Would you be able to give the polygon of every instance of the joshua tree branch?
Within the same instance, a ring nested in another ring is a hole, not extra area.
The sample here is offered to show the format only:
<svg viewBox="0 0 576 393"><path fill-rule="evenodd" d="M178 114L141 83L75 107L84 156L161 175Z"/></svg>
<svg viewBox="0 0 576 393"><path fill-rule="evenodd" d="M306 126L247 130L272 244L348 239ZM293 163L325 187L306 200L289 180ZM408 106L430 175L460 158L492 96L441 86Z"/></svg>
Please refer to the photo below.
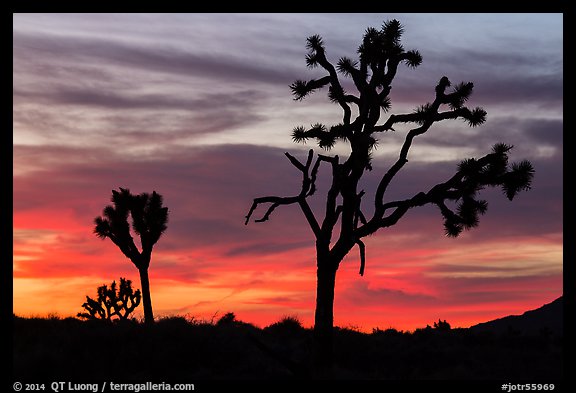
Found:
<svg viewBox="0 0 576 393"><path fill-rule="evenodd" d="M266 212L262 218L254 220L256 222L264 222L268 220L270 215L278 206L283 205L287 205L291 204L298 203L300 198L299 196L288 197L270 196L255 198L252 205L246 218L245 224L247 225L251 216L259 204L267 203L271 203L271 205Z"/></svg>
<svg viewBox="0 0 576 393"><path fill-rule="evenodd" d="M360 239L356 239L356 243L358 246L360 254L360 266L359 273L362 277L364 275L366 258L365 253L365 244Z"/></svg>
<svg viewBox="0 0 576 393"><path fill-rule="evenodd" d="M323 48L317 48L316 53L317 61L325 70L329 72L330 78L330 83L333 89L337 91L344 91L341 85L335 68L327 59ZM344 125L349 125L351 118L351 109L343 95L342 97L338 97L337 100L344 112L343 121Z"/></svg>
<svg viewBox="0 0 576 393"><path fill-rule="evenodd" d="M420 115L420 121L424 121L422 125L409 131L406 137L397 160L390 168L382 178L377 188L375 196L375 208L374 218L377 220L381 218L383 214L383 199L387 188L391 181L400 170L408 161L407 157L414 138L427 132L434 122L461 117L469 117L471 112L466 108L461 108L449 111L438 113L438 109L445 99L445 90L450 84L449 79L444 76L436 87L436 98L433 103L424 110L416 113L412 117L417 120ZM395 118L391 116L389 120Z"/></svg>
<svg viewBox="0 0 576 393"><path fill-rule="evenodd" d="M245 225L248 224L252 215L259 205L269 203L270 205L264 215L259 219L253 220L256 222L263 222L268 220L270 216L277 207L281 205L288 205L298 203L310 227L318 239L322 236L322 231L306 199L309 196L314 194L316 188L315 183L318 170L321 161L337 162L337 157L331 157L319 155L311 171L310 168L313 161L313 150L310 150L305 165L288 152L284 153L295 168L302 172L302 185L300 193L296 196L283 197L277 196L270 196L255 198L251 207L246 217Z"/></svg>
<svg viewBox="0 0 576 393"><path fill-rule="evenodd" d="M354 231L356 238L362 238L373 233L381 228L393 226L411 208L428 204L436 204L446 220L460 224L468 228L476 225L466 223L463 218L447 207L446 202L467 199L474 202L474 212L482 214L485 209L482 204L474 199L475 192L487 186L501 186L504 191L510 189L511 184L520 183L516 190L529 189L534 170L529 166L524 172L519 170L517 165L512 165L511 169L507 167L507 151L498 151L498 145L496 145L492 152L478 159L471 159L463 162L456 173L446 181L435 185L426 192L421 192L408 199L391 201L379 206L379 215L374 217L369 221ZM384 213L390 209L394 210L384 217ZM516 194L512 193L509 200ZM457 236L458 232L450 235Z"/></svg>

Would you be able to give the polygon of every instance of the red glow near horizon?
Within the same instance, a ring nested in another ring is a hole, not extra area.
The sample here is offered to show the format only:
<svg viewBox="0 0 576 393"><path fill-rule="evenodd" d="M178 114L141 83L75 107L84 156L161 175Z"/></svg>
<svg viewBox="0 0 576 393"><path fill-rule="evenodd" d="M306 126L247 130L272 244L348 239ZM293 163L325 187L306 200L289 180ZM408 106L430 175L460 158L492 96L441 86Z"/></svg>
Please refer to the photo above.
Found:
<svg viewBox="0 0 576 393"><path fill-rule="evenodd" d="M230 311L247 322L265 326L287 315L298 316L307 327L313 324L315 297L315 261L312 235L297 207L279 208L269 222L244 226L243 218L260 178L255 177L249 187L233 179L262 169L260 161L251 159L260 148L245 152L226 151L212 164L210 151L195 155L193 160L159 162L167 169L143 178L136 175L143 170L136 164L120 170L122 163L112 162L82 187L77 185L90 165L72 162L54 167L49 177L42 171L29 171L14 178L14 312L19 315L46 315L50 313L72 316L79 312L86 295L93 296L97 286L126 276L139 288L138 272L109 239L101 240L92 234L94 218L109 201L105 191L111 177L129 182L134 192L156 189L163 194L171 213L167 231L155 247L149 272L155 316L186 315L209 320ZM366 332L375 327L411 330L444 318L454 326L465 326L539 307L562 295L562 234L555 232L542 234L533 231L532 217L509 209L510 203L496 193L491 193L491 208L478 228L454 240L442 236L441 222L432 208L420 215L412 214L394 228L365 239L368 260L364 277L358 277L358 250L353 250L342 263L337 278L335 306L335 324L342 326L356 326ZM222 169L222 158L233 153L242 158L233 175ZM194 176L200 162L203 173L200 179L166 175L174 172L171 166L191 168L189 173ZM42 195L33 194L34 187L42 187Z"/></svg>
<svg viewBox="0 0 576 393"><path fill-rule="evenodd" d="M358 277L358 260L350 254L342 264L337 279L335 307L335 323L340 326L358 328L367 332L376 327L412 330L441 319L462 327L510 314L517 314L552 300L561 294L561 271L535 276L518 277L513 274L506 277L495 277L488 271L488 279L482 279L482 272L459 274L432 270L439 258L444 265L459 264L460 253L441 245L430 249L403 249L390 253L384 261L374 256L369 261L365 277ZM171 251L161 249L162 237L153 256L150 270L153 304L157 317L179 315L212 321L227 312L234 312L240 320L264 327L286 316L296 316L307 326L312 326L315 296L315 272L312 246L268 255L225 256L225 250L209 247ZM139 287L137 270L109 240L101 241L91 233L91 226L78 223L71 212L61 216L49 211L35 210L31 212L17 212L14 216L14 313L25 316L56 314L73 317L79 311L85 295L94 296L96 287L123 276L132 279L135 287ZM561 249L553 243L542 241L540 246L531 239L526 239L526 248L542 256L554 259ZM486 260L499 249L511 246L494 244L492 248L484 246ZM378 248L376 244L369 251L369 255L374 255ZM510 258L507 265L515 264Z"/></svg>

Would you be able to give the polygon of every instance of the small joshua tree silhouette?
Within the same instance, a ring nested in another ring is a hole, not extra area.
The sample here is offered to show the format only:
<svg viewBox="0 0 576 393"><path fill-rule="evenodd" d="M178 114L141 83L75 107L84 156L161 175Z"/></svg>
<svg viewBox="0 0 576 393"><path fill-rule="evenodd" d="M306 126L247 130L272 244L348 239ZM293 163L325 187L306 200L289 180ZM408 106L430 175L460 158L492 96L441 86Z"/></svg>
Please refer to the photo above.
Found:
<svg viewBox="0 0 576 393"><path fill-rule="evenodd" d="M133 292L132 281L121 277L119 289L115 281L109 286L105 284L97 288L98 298L95 300L86 295L86 302L81 306L87 311L82 313L77 314L78 317L92 320L97 319L112 321L115 316L122 320L126 320L140 303L141 299L141 293L139 289Z"/></svg>
<svg viewBox="0 0 576 393"><path fill-rule="evenodd" d="M163 197L154 191L150 194L145 192L135 196L127 189L120 188L120 191L112 190L112 204L105 207L102 215L95 218L94 234L101 239L109 238L137 268L139 272L142 291L145 323L149 324L154 322L152 307L148 272L153 248L167 228L168 216L168 208L163 206ZM130 232L130 226L140 238L141 250L138 249ZM132 220L132 226L128 221L130 216Z"/></svg>

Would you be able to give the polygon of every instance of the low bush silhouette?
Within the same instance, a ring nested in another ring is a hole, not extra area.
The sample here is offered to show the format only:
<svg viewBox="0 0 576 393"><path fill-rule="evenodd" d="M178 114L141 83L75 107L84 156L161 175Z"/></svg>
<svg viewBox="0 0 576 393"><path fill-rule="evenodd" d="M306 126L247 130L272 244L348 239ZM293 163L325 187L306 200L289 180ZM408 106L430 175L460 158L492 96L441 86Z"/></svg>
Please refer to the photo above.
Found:
<svg viewBox="0 0 576 393"><path fill-rule="evenodd" d="M86 302L81 305L87 311L77 314L78 318L90 319L98 319L110 321L115 319L126 320L140 303L141 299L141 293L138 288L135 292L132 287L132 281L121 277L119 287L117 287L116 281L113 281L109 287L105 284L97 288L97 292L98 298L95 300L86 295Z"/></svg>
<svg viewBox="0 0 576 393"><path fill-rule="evenodd" d="M232 325L237 322L239 322L236 320L236 316L233 312L229 312L225 314L216 322L216 325L221 326Z"/></svg>
<svg viewBox="0 0 576 393"><path fill-rule="evenodd" d="M438 322L434 322L434 329L436 329L440 331L446 331L451 329L451 325L445 320L443 321L439 319Z"/></svg>
<svg viewBox="0 0 576 393"><path fill-rule="evenodd" d="M285 316L279 321L267 326L264 330L271 332L280 333L297 333L301 332L305 330L303 326L301 321L295 316Z"/></svg>
<svg viewBox="0 0 576 393"><path fill-rule="evenodd" d="M287 317L262 329L238 320L233 313L228 313L215 322L177 316L159 318L152 326L129 318L123 323L111 324L101 320L82 320L74 318L28 318L14 317L13 355L14 377L22 380L44 378L68 380L85 378L134 380L169 379L187 380L306 379L311 376L313 329L301 327L297 318ZM549 381L562 378L563 362L563 338L555 334L514 335L458 328L440 331L431 327L409 332L400 332L392 328L365 333L349 328L335 328L335 379L422 380L440 379L529 380L539 379ZM97 343L98 350L93 346L85 343Z"/></svg>

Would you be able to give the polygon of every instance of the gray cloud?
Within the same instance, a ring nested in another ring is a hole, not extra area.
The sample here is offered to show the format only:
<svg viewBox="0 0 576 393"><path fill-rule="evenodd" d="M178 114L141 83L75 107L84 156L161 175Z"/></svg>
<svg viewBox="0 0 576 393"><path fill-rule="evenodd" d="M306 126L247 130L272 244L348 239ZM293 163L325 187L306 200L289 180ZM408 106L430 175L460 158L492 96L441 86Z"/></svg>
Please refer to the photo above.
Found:
<svg viewBox="0 0 576 393"><path fill-rule="evenodd" d="M162 243L166 250L198 247L223 247L223 255L243 255L251 252L277 252L302 246L309 238L305 222L295 207L280 210L269 223L244 225L244 218L254 198L266 190L280 195L292 194L299 181L298 175L293 177L293 181L277 182L276 179L293 175L290 165L280 150L246 145L208 148L194 148L167 149L161 158L135 160L104 149L84 149L80 151L71 148L15 146L15 155L27 161L24 157L35 157L37 169L16 178L14 184L14 208L17 212L32 209L74 209L80 222L86 222L88 234L93 219L109 201L111 188L126 187L135 192L156 190L165 196L165 203L171 210L170 233ZM250 247L259 243L259 251ZM47 190L39 195L38 189Z"/></svg>
<svg viewBox="0 0 576 393"><path fill-rule="evenodd" d="M563 89L562 52L540 53L527 53L523 51L495 48L491 51L484 49L455 49L448 53L445 48L421 48L424 58L422 65L415 70L400 68L394 81L391 94L392 104L407 104L414 107L434 100L434 88L442 76L447 76L454 86L461 81L474 83L474 91L468 103L469 107L482 106L488 109L493 108L499 110L503 105L517 107L528 103L535 104L547 109L552 109L561 106L563 101Z"/></svg>
<svg viewBox="0 0 576 393"><path fill-rule="evenodd" d="M303 248L310 248L313 244L313 239L308 239L300 241L291 241L296 237L301 237L305 238L305 236L294 236L289 239L289 242L282 243L276 242L255 242L232 248L227 251L225 255L232 257L246 255L260 255L271 254Z"/></svg>
<svg viewBox="0 0 576 393"><path fill-rule="evenodd" d="M134 96L130 94L104 93L100 90L78 89L65 87L41 92L29 92L15 91L13 116L14 124L36 138L42 138L50 143L75 144L83 144L89 141L92 145L107 146L114 145L118 146L150 148L178 142L201 135L218 133L224 131L230 132L238 128L264 121L266 117L257 110L267 96L256 91L241 91L227 93L200 94L189 98L181 98L176 96L156 95Z"/></svg>
<svg viewBox="0 0 576 393"><path fill-rule="evenodd" d="M502 300L502 291L509 291L514 288L513 299L522 300L530 299L535 297L540 298L553 299L561 293L562 273L552 275L531 275L504 277L475 277L443 278L436 280L437 287L442 288L446 302L453 304L466 304L470 305L493 302L498 302Z"/></svg>
<svg viewBox="0 0 576 393"><path fill-rule="evenodd" d="M115 92L104 92L99 89L58 86L52 89L39 92L25 91L14 89L13 96L17 103L35 101L43 101L48 104L88 106L110 110L145 109L180 110L222 112L229 108L244 108L253 106L255 102L263 101L264 96L261 92L253 90L226 93L203 94L199 97L192 95L186 98L161 94L142 94L134 95Z"/></svg>
<svg viewBox="0 0 576 393"><path fill-rule="evenodd" d="M509 116L490 118L485 125L475 128L470 128L466 123L459 121L446 122L434 125L427 133L415 139L413 150L423 147L431 149L437 148L442 149L449 148L456 152L472 150L474 155L480 156L489 152L495 143L503 142L514 146L513 156L537 157L541 155L540 150L543 146L553 148L553 155L562 155L563 141L563 118L554 118L546 119L535 117L518 118ZM404 140L405 132L394 136L395 142L399 144ZM418 155L413 155L411 160L419 160ZM387 135L383 135L382 140L386 141Z"/></svg>
<svg viewBox="0 0 576 393"><path fill-rule="evenodd" d="M165 149L163 155L137 160L104 150L82 150L41 147L15 147L15 157L35 157L39 169L14 179L14 210L19 211L30 209L73 209L81 222L86 223L88 233L93 219L108 201L111 188L127 187L136 192L155 190L163 194L171 211L170 234L162 241L164 250L201 247L221 247L221 254L229 257L273 253L308 247L313 250L313 237L297 205L279 207L268 222L244 224L244 218L254 197L268 195L293 195L297 193L301 179L279 149L246 145L229 145L220 147ZM562 211L561 178L557 173L558 161L534 161L537 172L534 189L519 196L517 201L508 202L498 190L487 191L481 194L489 201L489 208L480 225L468 239L459 239L454 242L479 242L507 236L537 236L562 233ZM437 163L425 165L416 163L403 170L391 187L391 198L406 198L449 178L455 170L456 163ZM412 209L393 230L396 235L406 234L422 236L422 245L437 238L430 235L431 231L440 235L443 231L441 216L434 207ZM322 170L319 194L310 201L320 220L323 210L323 192L327 178ZM364 199L366 206L370 203L378 178L372 173L364 186L368 193ZM264 214L267 206L261 206L254 214L255 219ZM378 164L373 172L384 173ZM390 230L374 236L388 236ZM302 152L293 152L299 158Z"/></svg>
<svg viewBox="0 0 576 393"><path fill-rule="evenodd" d="M382 288L370 288L368 283L363 280L357 280L352 283L350 287L344 289L343 293L338 295L345 304L360 304L367 307L378 305L378 306L404 304L407 305L416 305L421 306L425 304L433 304L438 300L434 297L429 295L418 293L412 293L401 290Z"/></svg>
<svg viewBox="0 0 576 393"><path fill-rule="evenodd" d="M559 119L530 119L525 122L525 134L531 138L535 142L545 145L556 147L561 150L563 146L563 121Z"/></svg>
<svg viewBox="0 0 576 393"><path fill-rule="evenodd" d="M13 36L13 55L18 59L31 62L40 54L44 61L61 62L75 62L88 65L98 64L122 66L131 69L181 75L188 77L196 76L217 78L223 81L263 82L268 83L290 83L292 71L282 66L271 67L256 61L252 61L220 53L216 55L205 53L195 53L167 45L141 44L88 37L51 34L45 34L41 35L16 31Z"/></svg>

